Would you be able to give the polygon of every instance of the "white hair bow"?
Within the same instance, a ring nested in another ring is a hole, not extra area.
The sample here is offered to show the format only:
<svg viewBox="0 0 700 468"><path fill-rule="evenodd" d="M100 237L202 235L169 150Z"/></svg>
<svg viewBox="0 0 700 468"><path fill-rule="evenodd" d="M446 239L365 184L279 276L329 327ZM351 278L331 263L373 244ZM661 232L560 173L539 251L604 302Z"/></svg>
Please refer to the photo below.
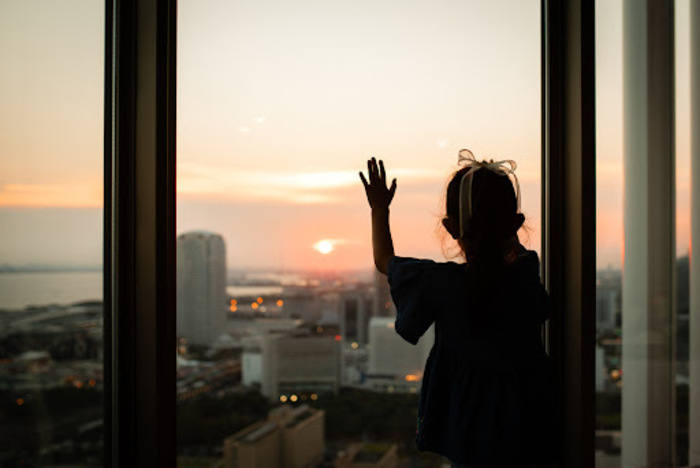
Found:
<svg viewBox="0 0 700 468"><path fill-rule="evenodd" d="M473 174L480 169L484 168L502 175L508 176L511 180L515 189L517 205L517 211L520 212L520 189L519 182L515 173L517 166L515 161L509 160L482 162L477 161L471 151L467 149L463 149L459 151L458 165L469 168L462 177L460 184L459 211L460 215L460 236L463 238L466 232L469 220L472 214L472 186Z"/></svg>

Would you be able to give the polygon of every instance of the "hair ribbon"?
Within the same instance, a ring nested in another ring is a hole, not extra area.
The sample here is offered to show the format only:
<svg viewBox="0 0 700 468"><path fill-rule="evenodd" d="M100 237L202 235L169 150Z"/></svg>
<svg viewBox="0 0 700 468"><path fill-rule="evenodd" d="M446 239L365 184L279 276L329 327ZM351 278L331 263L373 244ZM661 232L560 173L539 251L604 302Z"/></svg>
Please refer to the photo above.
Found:
<svg viewBox="0 0 700 468"><path fill-rule="evenodd" d="M515 173L517 166L516 162L512 160L490 161L477 161L471 151L467 149L463 149L459 151L458 162L459 166L469 168L462 177L460 184L459 209L460 217L460 237L464 237L467 230L468 222L472 215L472 182L474 173L481 169L486 169L501 175L508 176L512 182L515 190L517 205L517 211L520 212L520 198L521 198L519 182Z"/></svg>

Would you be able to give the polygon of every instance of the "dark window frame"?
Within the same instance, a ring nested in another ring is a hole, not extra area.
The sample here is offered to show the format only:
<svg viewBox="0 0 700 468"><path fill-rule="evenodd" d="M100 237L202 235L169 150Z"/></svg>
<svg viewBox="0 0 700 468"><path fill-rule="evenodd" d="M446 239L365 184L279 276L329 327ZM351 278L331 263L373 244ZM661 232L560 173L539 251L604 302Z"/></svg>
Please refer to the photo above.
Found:
<svg viewBox="0 0 700 468"><path fill-rule="evenodd" d="M176 50L177 2L173 0L110 0L105 5L105 222L104 234L105 310L105 408L105 465L134 467L175 466L176 417L175 308L175 250Z"/></svg>
<svg viewBox="0 0 700 468"><path fill-rule="evenodd" d="M555 364L562 411L560 455L566 467L594 467L595 394L594 385L595 359L595 326L596 198L595 169L596 151L595 128L595 0L542 0L542 117L543 165L542 181L543 205L543 276L551 297L553 315L548 327L549 348Z"/></svg>
<svg viewBox="0 0 700 468"><path fill-rule="evenodd" d="M176 443L175 286L176 42L177 0L108 0L105 4L105 212L104 237L105 345L105 466L175 466ZM548 328L548 345L556 365L562 404L562 441L552 441L554 451L559 445L565 467L593 466L594 443L595 249L595 0L542 0L542 110L543 276L552 298L554 315Z"/></svg>

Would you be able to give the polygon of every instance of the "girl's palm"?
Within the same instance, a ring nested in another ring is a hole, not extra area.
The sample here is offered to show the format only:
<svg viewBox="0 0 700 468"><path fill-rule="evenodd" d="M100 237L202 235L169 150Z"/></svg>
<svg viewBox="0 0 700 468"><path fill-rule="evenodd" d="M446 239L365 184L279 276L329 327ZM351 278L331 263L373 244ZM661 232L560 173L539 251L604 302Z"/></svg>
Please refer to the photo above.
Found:
<svg viewBox="0 0 700 468"><path fill-rule="evenodd" d="M374 157L367 161L369 183L362 172L359 173L361 179L364 186L369 204L372 209L387 209L393 199L397 186L396 178L394 178L389 188L387 188L385 171L382 159L378 163Z"/></svg>

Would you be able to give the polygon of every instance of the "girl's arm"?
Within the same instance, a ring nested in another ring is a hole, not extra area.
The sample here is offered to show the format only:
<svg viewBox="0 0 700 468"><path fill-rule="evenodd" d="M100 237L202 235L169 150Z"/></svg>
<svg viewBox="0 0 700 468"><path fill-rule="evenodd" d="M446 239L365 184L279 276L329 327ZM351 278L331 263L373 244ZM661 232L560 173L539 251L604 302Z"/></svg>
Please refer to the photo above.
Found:
<svg viewBox="0 0 700 468"><path fill-rule="evenodd" d="M389 207L397 187L396 179L393 179L391 186L387 189L385 169L381 159L378 164L375 158L367 161L369 183L361 171L360 176L363 183L371 210L372 222L372 233L373 253L376 269L386 275L389 261L394 255L394 251L389 222Z"/></svg>

